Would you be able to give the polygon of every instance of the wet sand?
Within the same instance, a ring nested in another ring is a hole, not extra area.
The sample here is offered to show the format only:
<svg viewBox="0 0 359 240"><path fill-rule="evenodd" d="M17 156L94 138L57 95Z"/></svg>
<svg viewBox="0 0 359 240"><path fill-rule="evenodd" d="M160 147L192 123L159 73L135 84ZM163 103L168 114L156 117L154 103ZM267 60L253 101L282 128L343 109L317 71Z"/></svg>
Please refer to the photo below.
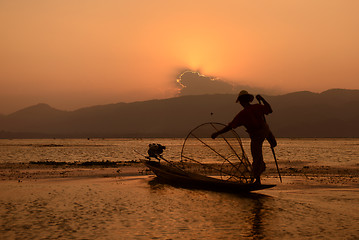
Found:
<svg viewBox="0 0 359 240"><path fill-rule="evenodd" d="M359 172L357 168L345 169L320 166L302 166L290 167L285 165L281 168L283 183L280 183L274 166L269 165L262 182L278 184L275 188L258 191L250 194L239 195L196 190L181 189L158 183L142 164L135 163L116 167L102 167L98 166L86 167L34 165L28 164L1 164L0 169L0 212L1 218L0 227L1 239L359 239L359 224Z"/></svg>

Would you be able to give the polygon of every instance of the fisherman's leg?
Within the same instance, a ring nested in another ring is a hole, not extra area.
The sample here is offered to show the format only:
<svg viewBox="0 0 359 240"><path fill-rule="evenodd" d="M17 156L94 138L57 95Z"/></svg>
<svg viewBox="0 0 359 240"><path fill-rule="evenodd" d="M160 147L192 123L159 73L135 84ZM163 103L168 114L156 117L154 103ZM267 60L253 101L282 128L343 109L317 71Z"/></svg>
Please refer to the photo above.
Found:
<svg viewBox="0 0 359 240"><path fill-rule="evenodd" d="M251 152L253 160L252 166L253 172L253 177L255 178L257 183L260 183L260 177L261 173L263 173L266 167L265 168L265 164L263 160L262 147L264 139L265 138L259 137L252 137L251 140Z"/></svg>

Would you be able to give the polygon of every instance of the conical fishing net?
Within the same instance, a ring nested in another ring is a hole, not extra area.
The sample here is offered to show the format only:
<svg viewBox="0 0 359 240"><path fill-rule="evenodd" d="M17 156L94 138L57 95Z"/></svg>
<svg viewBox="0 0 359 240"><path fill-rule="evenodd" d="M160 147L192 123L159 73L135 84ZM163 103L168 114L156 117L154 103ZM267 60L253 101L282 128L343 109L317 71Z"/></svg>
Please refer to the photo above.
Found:
<svg viewBox="0 0 359 240"><path fill-rule="evenodd" d="M248 183L252 182L251 177L252 167L244 151L241 140L237 133L233 130L219 136L215 139L211 139L211 134L226 126L225 124L211 122L202 124L192 130L187 136L182 147L181 158L181 168L185 171L217 178L224 180L244 183Z"/></svg>

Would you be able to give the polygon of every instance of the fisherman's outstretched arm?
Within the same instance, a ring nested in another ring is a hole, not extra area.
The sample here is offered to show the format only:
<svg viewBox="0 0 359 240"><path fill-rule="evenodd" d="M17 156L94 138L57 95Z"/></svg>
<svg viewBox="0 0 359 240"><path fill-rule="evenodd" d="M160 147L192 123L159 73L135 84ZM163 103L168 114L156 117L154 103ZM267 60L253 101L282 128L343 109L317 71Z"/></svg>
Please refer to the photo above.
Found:
<svg viewBox="0 0 359 240"><path fill-rule="evenodd" d="M227 126L220 130L216 132L211 135L211 138L214 139L219 135L227 132L231 130L233 128L231 127L227 125Z"/></svg>
<svg viewBox="0 0 359 240"><path fill-rule="evenodd" d="M273 111L269 103L260 95L256 95L256 98L259 102L263 102L263 105L267 108L269 113L272 113Z"/></svg>

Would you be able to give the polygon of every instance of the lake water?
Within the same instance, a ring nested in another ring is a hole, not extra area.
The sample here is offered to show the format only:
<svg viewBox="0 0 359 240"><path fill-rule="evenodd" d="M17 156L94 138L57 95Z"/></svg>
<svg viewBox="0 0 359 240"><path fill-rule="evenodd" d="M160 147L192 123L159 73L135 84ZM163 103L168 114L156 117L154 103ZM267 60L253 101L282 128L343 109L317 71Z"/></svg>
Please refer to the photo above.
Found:
<svg viewBox="0 0 359 240"><path fill-rule="evenodd" d="M180 159L180 155L184 139L164 139L160 138L158 139L58 139L19 139L14 140L0 139L0 163L9 162L22 162L26 163L32 161L60 161L71 162L78 161L82 162L89 161L129 161L141 158L142 157L133 150L147 155L148 144L153 143L159 143L167 147L164 154L167 159L176 161ZM276 148L276 154L279 162L286 162L290 161L294 164L298 162L309 165L317 165L350 167L359 163L359 139L278 139L278 145ZM272 160L273 158L269 145L266 142L263 147L265 160ZM242 139L245 151L250 157L249 143L249 139Z"/></svg>
<svg viewBox="0 0 359 240"><path fill-rule="evenodd" d="M359 190L357 181L352 181L348 184L315 181L308 178L297 176L284 176L282 185L277 179L268 179L278 185L274 188L264 190L249 194L241 195L177 188L157 182L154 176L138 176L99 178L25 179L21 182L10 180L0 181L0 239L7 239L299 239L359 239ZM27 163L31 161L64 161L68 162L81 161L129 161L141 158L134 150L145 154L149 143L155 142L167 146L164 156L171 160L179 160L183 139L32 139L30 140L0 140L0 163ZM353 169L358 168L359 158L359 139L278 139L277 156L280 165L295 166L326 166ZM274 161L269 146L264 144L266 162ZM249 154L249 139L243 139L244 147ZM350 175L351 179L358 179L357 175Z"/></svg>
<svg viewBox="0 0 359 240"><path fill-rule="evenodd" d="M18 183L14 181L0 184L0 231L1 239L297 239L358 239L359 235L358 223L359 219L359 188L347 187L307 187L300 185L282 186L245 195L240 195L176 188L171 186L153 183L150 177L143 177L122 178L120 179L107 178L91 179L63 180L52 179Z"/></svg>

